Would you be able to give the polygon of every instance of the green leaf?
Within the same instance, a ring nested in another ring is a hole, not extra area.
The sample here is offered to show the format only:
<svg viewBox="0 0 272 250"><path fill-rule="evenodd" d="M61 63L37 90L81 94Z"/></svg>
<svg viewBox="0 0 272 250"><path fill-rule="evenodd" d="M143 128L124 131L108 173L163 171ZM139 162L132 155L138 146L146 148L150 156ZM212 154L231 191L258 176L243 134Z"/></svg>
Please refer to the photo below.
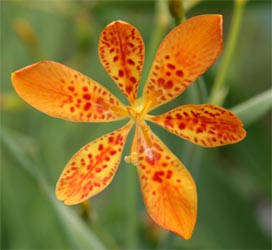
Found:
<svg viewBox="0 0 272 250"><path fill-rule="evenodd" d="M272 106L272 89L270 89L238 105L231 109L236 115L238 115L245 125L249 126L248 125L256 121L270 110Z"/></svg>
<svg viewBox="0 0 272 250"><path fill-rule="evenodd" d="M46 194L49 201L54 208L63 230L70 242L73 248L88 249L106 249L102 242L98 238L76 214L69 208L58 202L54 196L53 197L54 192L53 188L39 171L39 169L34 167L32 162L26 157L22 148L17 145L11 130L2 128L1 127L0 139L2 144L11 152L14 157L19 163L17 166L24 170L31 178L37 186L38 190L42 190L42 194Z"/></svg>
<svg viewBox="0 0 272 250"><path fill-rule="evenodd" d="M61 221L63 228L66 232L72 239L73 243L76 248L85 249L102 249L100 250L106 249L104 245L102 243L96 236L79 217L78 215L77 215L70 209L56 200L55 196L51 195L55 192L52 189L48 195L49 199L54 207L58 216L61 220Z"/></svg>

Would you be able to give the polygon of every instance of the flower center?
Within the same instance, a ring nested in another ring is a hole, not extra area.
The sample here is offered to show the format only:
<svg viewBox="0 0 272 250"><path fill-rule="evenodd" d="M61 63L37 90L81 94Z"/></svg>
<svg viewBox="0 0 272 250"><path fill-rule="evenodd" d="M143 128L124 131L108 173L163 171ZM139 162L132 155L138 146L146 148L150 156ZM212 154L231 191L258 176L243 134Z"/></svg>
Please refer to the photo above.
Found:
<svg viewBox="0 0 272 250"><path fill-rule="evenodd" d="M145 114L148 112L148 109L151 103L150 101L144 102L142 98L138 98L132 106L127 106L126 109L127 107L128 116L135 122L139 122L141 123L144 119Z"/></svg>
<svg viewBox="0 0 272 250"><path fill-rule="evenodd" d="M145 141L150 148L152 145L152 141L149 134L150 130L150 127L145 123L144 119L146 114L149 110L150 105L152 104L151 100L143 101L143 99L142 98L138 98L132 106L128 106L126 107L128 116L130 117L132 121L136 123L136 129L135 134L132 145L130 155L125 157L125 161L128 163L132 163L133 165L137 166L138 162L138 149L139 139L143 136Z"/></svg>

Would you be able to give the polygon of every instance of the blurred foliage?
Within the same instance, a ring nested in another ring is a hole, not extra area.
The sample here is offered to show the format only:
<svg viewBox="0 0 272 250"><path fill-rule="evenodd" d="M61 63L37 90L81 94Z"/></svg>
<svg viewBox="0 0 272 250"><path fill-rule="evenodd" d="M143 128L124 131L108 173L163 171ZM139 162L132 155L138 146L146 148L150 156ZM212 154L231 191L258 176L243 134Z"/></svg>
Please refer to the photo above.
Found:
<svg viewBox="0 0 272 250"><path fill-rule="evenodd" d="M147 56L152 57L158 44L151 40L160 16L156 13L157 1L114 1L92 0L66 1L18 0L16 1L1 1L1 65L0 69L1 149L1 249L125 249L129 248L142 249L271 249L271 112L262 107L262 116L258 116L246 125L247 135L245 140L239 144L213 149L200 149L156 127L154 129L185 164L192 173L197 184L199 204L197 225L191 241L186 241L158 227L148 216L142 201L135 168L122 162L110 187L83 206L66 207L54 197L54 187L59 175L69 158L83 145L103 134L119 127L121 122L97 124L73 123L48 117L23 103L14 92L10 80L11 72L42 59L54 60L73 67L100 82L118 96L122 101L127 102L100 64L97 52L97 47L100 31L111 21L121 19L134 25L142 32L148 50ZM225 81L230 88L224 106L230 108L245 102L268 89L271 85L271 1L249 1L246 6L238 39ZM208 13L219 13L224 15L224 40L228 37L233 11L233 1L193 1L187 0L185 7L187 17ZM193 84L189 90L168 105L167 109L185 103L198 102L191 94L197 89ZM222 58L203 76L209 93L220 66ZM136 200L127 191L131 178L135 178L135 192ZM174 27L175 21L171 18L163 30L161 36ZM165 111L163 106L157 112ZM152 58L146 58L150 63Z"/></svg>

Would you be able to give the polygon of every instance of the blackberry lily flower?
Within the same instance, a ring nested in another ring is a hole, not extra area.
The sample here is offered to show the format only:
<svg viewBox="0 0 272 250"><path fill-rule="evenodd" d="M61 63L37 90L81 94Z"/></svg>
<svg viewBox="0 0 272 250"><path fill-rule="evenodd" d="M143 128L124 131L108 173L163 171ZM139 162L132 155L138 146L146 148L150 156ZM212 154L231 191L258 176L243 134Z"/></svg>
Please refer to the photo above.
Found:
<svg viewBox="0 0 272 250"><path fill-rule="evenodd" d="M138 172L144 202L151 217L161 226L189 240L195 225L197 210L197 193L194 181L190 174L183 164L151 130L146 121L150 121L183 138L203 147L215 147L235 143L243 139L246 133L242 126L242 122L231 112L223 108L208 104L196 105L191 104L180 106L163 114L155 116L149 114L150 111L178 96L213 64L220 54L223 48L222 37L222 15L203 15L191 18L175 28L163 40L157 52L144 88L142 97L137 99L137 92L144 60L144 42L138 30L131 25L122 21L115 21L111 23L102 31L99 43L99 55L103 66L130 102L130 106L126 106L111 93L96 81L64 65L51 61L42 61L19 70L12 74L12 83L17 93L29 104L47 115L75 122L109 122L129 118L129 122L119 129L103 136L82 147L68 162L59 179L56 188L57 198L70 205L79 203L95 195L105 189L113 179L121 159L122 152L129 132L134 124L136 128L130 155L125 157L126 161L134 164Z"/></svg>

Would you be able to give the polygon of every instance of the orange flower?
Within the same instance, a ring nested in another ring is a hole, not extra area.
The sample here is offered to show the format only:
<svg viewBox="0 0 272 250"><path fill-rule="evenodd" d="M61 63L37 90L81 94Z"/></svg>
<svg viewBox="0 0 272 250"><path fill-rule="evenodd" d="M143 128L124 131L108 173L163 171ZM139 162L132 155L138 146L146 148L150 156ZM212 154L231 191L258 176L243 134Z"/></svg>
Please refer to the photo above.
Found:
<svg viewBox="0 0 272 250"><path fill-rule="evenodd" d="M150 111L180 95L183 91L212 65L222 51L222 15L201 15L188 20L171 31L162 42L157 52L141 97L136 100L138 87L144 60L144 42L138 30L131 25L122 21L115 21L109 24L102 32L99 43L99 55L103 66L122 91L132 105L126 107L110 92L97 82L74 70L61 64L50 61L42 61L19 70L12 74L12 82L17 93L28 103L37 109L51 116L77 122L106 122L129 118L129 122L121 128L91 142L79 150L66 165L57 183L56 192L57 198L70 205L79 203L97 194L107 187L113 178L117 169L128 134L134 124L136 127L130 155L125 157L126 161L134 164L138 171L142 193L146 207L151 217L161 226L189 240L195 225L197 209L197 194L195 184L189 172L179 160L150 129L145 120L150 121L183 138L204 147L213 147L235 143L243 139L246 133L240 120L228 110L210 104L196 105L188 104L176 108L166 113L157 116L149 115Z"/></svg>

